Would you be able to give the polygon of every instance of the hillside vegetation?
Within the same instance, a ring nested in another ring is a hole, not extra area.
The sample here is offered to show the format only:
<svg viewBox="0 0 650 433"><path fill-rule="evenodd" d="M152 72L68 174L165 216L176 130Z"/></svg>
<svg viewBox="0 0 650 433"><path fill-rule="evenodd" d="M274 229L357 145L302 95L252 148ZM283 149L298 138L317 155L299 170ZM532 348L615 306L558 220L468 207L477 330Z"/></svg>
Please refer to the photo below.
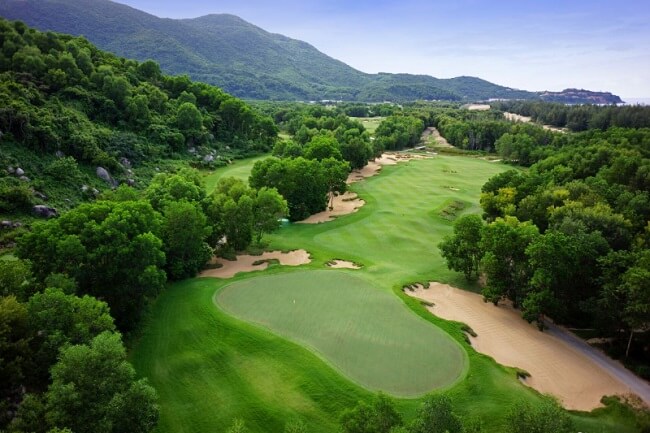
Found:
<svg viewBox="0 0 650 433"><path fill-rule="evenodd" d="M222 14L182 20L162 19L124 5L106 0L7 0L0 3L0 15L6 18L20 20L41 30L49 30L84 36L100 47L120 55L142 61L152 59L159 62L165 72L173 74L187 73L193 79L220 86L228 92L243 98L286 100L319 100L324 99L374 101L403 101L419 99L476 100L492 98L526 98L537 97L534 93L515 90L472 77L441 79L423 75L397 74L366 74L324 54L305 42L270 33L235 16Z"/></svg>

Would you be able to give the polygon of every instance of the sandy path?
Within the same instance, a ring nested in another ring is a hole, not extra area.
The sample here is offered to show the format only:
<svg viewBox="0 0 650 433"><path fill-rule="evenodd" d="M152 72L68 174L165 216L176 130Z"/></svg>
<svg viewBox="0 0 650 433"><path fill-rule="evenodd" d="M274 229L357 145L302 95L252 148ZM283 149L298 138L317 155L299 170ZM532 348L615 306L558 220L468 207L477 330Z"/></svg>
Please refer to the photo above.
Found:
<svg viewBox="0 0 650 433"><path fill-rule="evenodd" d="M253 264L264 260L268 261L274 259L278 260L281 265L292 266L297 266L311 262L311 260L308 252L304 250L295 250L285 253L279 251L265 252L261 255L238 255L236 260L232 261L217 257L213 258L211 262L213 264L219 263L223 266L215 269L206 269L199 274L199 277L230 278L241 272L248 272L262 270L268 268L268 262Z"/></svg>
<svg viewBox="0 0 650 433"><path fill-rule="evenodd" d="M470 104L465 107L466 109L474 111L486 111L490 109L491 108L489 104Z"/></svg>
<svg viewBox="0 0 650 433"><path fill-rule="evenodd" d="M448 285L432 282L426 290L420 286L413 291L406 290L407 294L434 303L433 307L427 307L431 312L444 319L459 321L467 324L476 332L477 337L470 337L471 344L479 352L489 355L501 364L522 369L532 374L524 383L543 393L548 393L558 398L567 409L590 410L600 406L600 400L603 395L626 394L632 390L601 366L583 353L556 336L538 331L536 327L525 322L517 311L505 305L496 307L489 303L484 303L480 295L454 288Z"/></svg>
<svg viewBox="0 0 650 433"><path fill-rule="evenodd" d="M430 141L434 142L436 146L441 147L449 147L449 148L453 147L445 138L441 136L438 130L434 127L427 127L423 133L421 137L421 142L426 143Z"/></svg>
<svg viewBox="0 0 650 433"><path fill-rule="evenodd" d="M338 269L361 269L361 266L358 265L350 261L336 259L327 263L327 266Z"/></svg>

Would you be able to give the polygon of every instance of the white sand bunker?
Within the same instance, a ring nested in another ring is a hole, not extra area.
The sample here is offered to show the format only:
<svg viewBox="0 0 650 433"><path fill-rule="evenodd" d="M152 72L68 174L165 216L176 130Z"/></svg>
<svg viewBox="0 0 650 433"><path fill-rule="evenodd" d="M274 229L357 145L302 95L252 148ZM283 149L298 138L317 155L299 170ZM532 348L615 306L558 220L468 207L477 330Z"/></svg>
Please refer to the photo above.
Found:
<svg viewBox="0 0 650 433"><path fill-rule="evenodd" d="M371 177L380 172L382 166L389 165L394 165L400 162L404 162L416 159L429 159L431 156L414 153L406 153L388 152L381 155L381 156L372 161L368 162L368 164L361 169L352 170L346 182L349 184L360 181L366 178Z"/></svg>
<svg viewBox="0 0 650 433"><path fill-rule="evenodd" d="M353 262L344 260L336 259L333 260L327 263L327 267L328 266L332 268L343 269L361 269L361 266Z"/></svg>
<svg viewBox="0 0 650 433"><path fill-rule="evenodd" d="M577 410L591 410L600 406L600 398L605 395L626 394L631 390L589 358L554 336L541 332L533 325L529 324L522 319L520 313L506 305L495 306L490 303L484 303L481 295L461 290L441 283L431 283L426 291L421 285L404 292L433 304L427 308L436 315L444 319L462 322L470 326L478 337L470 337L472 346L479 352L489 355L501 364L523 369L532 375L523 382L540 392L550 394L558 398L566 408Z"/></svg>
<svg viewBox="0 0 650 433"><path fill-rule="evenodd" d="M472 111L486 111L490 109L491 108L489 104L469 104L471 105L467 105L465 108Z"/></svg>
<svg viewBox="0 0 650 433"><path fill-rule="evenodd" d="M261 255L238 255L236 260L232 261L217 257L215 257L211 260L211 264L221 264L221 267L213 269L206 269L198 275L201 277L230 278L241 272L247 272L263 270L267 268L270 260L278 260L281 265L292 266L298 266L312 262L308 252L304 250L295 250L286 253L279 251L265 252Z"/></svg>
<svg viewBox="0 0 650 433"><path fill-rule="evenodd" d="M334 197L332 203L332 208L312 215L306 219L297 223L314 224L331 221L339 216L350 214L355 212L365 204L365 201L359 198L356 193L349 191L345 193Z"/></svg>

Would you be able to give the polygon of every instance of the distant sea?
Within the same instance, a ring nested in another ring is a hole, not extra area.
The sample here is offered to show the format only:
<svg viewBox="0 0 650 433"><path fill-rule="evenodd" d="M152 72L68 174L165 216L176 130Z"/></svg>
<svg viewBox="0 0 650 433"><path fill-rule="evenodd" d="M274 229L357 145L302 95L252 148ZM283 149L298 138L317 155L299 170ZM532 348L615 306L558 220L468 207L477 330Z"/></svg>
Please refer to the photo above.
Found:
<svg viewBox="0 0 650 433"><path fill-rule="evenodd" d="M650 106L650 98L641 98L625 97L621 97L622 100L626 103L622 105L643 105Z"/></svg>

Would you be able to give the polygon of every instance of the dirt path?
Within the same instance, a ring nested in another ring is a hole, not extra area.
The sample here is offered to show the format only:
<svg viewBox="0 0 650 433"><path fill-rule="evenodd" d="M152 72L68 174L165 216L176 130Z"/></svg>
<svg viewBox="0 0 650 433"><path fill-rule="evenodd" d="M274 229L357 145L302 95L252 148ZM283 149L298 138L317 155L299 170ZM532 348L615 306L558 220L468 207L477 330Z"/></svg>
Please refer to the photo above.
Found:
<svg viewBox="0 0 650 433"><path fill-rule="evenodd" d="M508 120L513 122L517 122L528 123L533 121L531 117L524 116L514 113L504 112L504 117ZM566 132L565 130L553 126L547 125L540 125L545 129L556 132Z"/></svg>
<svg viewBox="0 0 650 433"><path fill-rule="evenodd" d="M590 410L600 406L600 398L605 395L628 394L636 389L623 380L609 368L558 336L553 332L539 332L536 327L525 322L519 312L506 305L494 306L490 303L484 303L480 295L462 290L440 283L430 283L428 290L420 286L413 291L406 290L406 293L435 304L429 310L441 318L463 322L470 326L478 336L470 338L471 344L479 352L489 355L501 364L523 369L532 375L523 382L540 392L550 394L558 398L567 409Z"/></svg>
<svg viewBox="0 0 650 433"><path fill-rule="evenodd" d="M432 142L435 146L442 147L453 147L445 138L441 136L438 130L434 127L427 127L424 131L421 137L421 143L428 144Z"/></svg>
<svg viewBox="0 0 650 433"><path fill-rule="evenodd" d="M249 272L267 269L269 260L278 260L281 265L292 266L297 266L309 263L311 260L308 252L304 250L295 250L286 253L279 251L265 252L261 255L240 255L233 261L218 257L214 257L211 262L213 264L220 264L221 267L213 269L206 269L199 274L199 277L230 278L241 272Z"/></svg>

